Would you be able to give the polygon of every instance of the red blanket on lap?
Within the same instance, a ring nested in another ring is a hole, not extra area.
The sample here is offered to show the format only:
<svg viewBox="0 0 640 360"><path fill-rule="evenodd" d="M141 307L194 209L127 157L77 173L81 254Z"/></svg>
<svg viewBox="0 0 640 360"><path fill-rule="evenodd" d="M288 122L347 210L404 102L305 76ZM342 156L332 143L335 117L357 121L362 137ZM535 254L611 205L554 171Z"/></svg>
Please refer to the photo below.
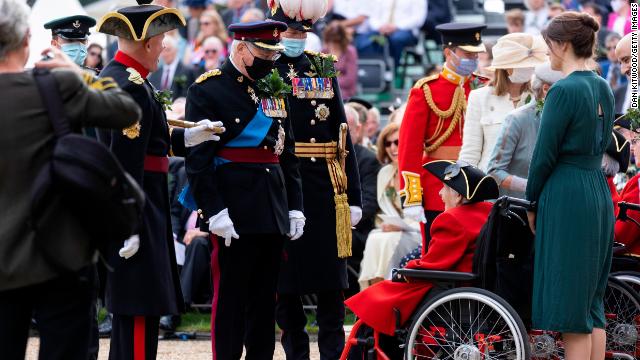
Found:
<svg viewBox="0 0 640 360"><path fill-rule="evenodd" d="M407 263L407 268L467 272L471 272L476 240L489 215L492 203L483 202L464 205L446 211L438 216L434 221L431 227L431 239L427 252L420 258ZM384 281L374 285L346 300L345 304L361 319L369 326L382 333L393 335L395 330L395 318L393 309L397 308L401 315L401 323L405 324L432 286L429 282L396 283L389 281Z"/></svg>

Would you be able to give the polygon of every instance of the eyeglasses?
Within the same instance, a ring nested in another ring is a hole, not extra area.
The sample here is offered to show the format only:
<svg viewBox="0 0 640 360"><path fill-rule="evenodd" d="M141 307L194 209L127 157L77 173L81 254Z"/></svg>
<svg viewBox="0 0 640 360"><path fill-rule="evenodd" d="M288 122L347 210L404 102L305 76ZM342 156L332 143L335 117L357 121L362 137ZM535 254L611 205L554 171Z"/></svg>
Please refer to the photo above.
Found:
<svg viewBox="0 0 640 360"><path fill-rule="evenodd" d="M264 60L276 61L277 60L281 57L281 54L277 52L272 52L274 53L270 55L272 56L267 55L263 56L258 56L253 53L250 48L250 46L248 46L247 48L250 54L255 57L260 58ZM255 45L250 45L253 46L255 47Z"/></svg>
<svg viewBox="0 0 640 360"><path fill-rule="evenodd" d="M384 145L386 149L387 148L391 146L392 144L396 144L394 145L399 146L399 139L397 139L393 141L384 141Z"/></svg>
<svg viewBox="0 0 640 360"><path fill-rule="evenodd" d="M215 49L208 49L203 52L208 55L211 54L216 54L219 52Z"/></svg>

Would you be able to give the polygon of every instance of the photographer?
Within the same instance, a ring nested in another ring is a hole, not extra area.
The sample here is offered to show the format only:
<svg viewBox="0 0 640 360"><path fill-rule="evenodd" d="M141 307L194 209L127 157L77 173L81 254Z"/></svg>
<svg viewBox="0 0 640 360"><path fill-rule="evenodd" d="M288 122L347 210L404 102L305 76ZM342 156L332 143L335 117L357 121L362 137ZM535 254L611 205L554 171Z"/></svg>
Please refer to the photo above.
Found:
<svg viewBox="0 0 640 360"><path fill-rule="evenodd" d="M32 219L31 189L36 176L52 157L55 138L48 112L40 95L33 73L23 70L29 55L30 34L28 27L29 8L22 0L0 0L0 80L3 84L0 105L4 113L0 121L0 192L0 311L0 359L24 359L31 316L35 317L40 335L40 359L86 359L91 319L90 314L95 278L91 265L95 257L90 238L80 221L65 208L61 194L53 194L41 216ZM130 97L120 90L109 80L103 80L91 87L82 82L80 68L58 49L49 49L54 58L36 63L37 68L67 68L51 70L62 98L63 111L72 129L78 130L83 126L121 128L129 126L141 116L140 110ZM61 274L45 259L45 251L72 270ZM34 230L33 223L37 223L38 233Z"/></svg>

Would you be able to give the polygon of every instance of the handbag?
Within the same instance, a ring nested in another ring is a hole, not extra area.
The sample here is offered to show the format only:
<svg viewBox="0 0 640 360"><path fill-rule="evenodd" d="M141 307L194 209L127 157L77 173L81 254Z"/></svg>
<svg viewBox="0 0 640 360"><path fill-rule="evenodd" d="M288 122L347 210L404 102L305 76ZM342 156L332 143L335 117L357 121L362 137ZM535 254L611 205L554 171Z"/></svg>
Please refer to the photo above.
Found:
<svg viewBox="0 0 640 360"><path fill-rule="evenodd" d="M120 242L139 232L145 200L144 192L137 183L122 167L117 159L106 146L95 139L72 131L70 124L64 112L64 106L55 77L50 71L35 69L33 75L48 113L54 131L55 141L52 157L39 172L32 187L32 224L36 224L38 217L46 207L51 194L59 194L63 199L63 205L76 216L89 235L92 247L103 253L107 251L110 242ZM58 260L49 256L49 260L59 268L64 268L64 264L55 264Z"/></svg>

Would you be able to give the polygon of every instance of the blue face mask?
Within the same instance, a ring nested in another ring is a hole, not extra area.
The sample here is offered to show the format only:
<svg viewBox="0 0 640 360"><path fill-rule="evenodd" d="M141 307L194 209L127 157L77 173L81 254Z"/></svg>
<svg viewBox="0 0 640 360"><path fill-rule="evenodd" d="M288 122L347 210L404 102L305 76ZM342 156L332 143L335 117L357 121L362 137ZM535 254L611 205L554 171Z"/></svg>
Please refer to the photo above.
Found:
<svg viewBox="0 0 640 360"><path fill-rule="evenodd" d="M288 57L295 58L299 56L304 52L306 44L306 39L281 38L281 43L285 48L284 55Z"/></svg>
<svg viewBox="0 0 640 360"><path fill-rule="evenodd" d="M85 60L87 56L87 48L85 45L78 42L71 42L73 43L62 44L61 49L67 56L79 66L83 66Z"/></svg>
<svg viewBox="0 0 640 360"><path fill-rule="evenodd" d="M453 50L451 52L452 56L456 58L459 62L459 65L457 66L454 65L454 70L458 75L465 76L471 75L478 67L478 59L473 59L461 58L456 55Z"/></svg>

